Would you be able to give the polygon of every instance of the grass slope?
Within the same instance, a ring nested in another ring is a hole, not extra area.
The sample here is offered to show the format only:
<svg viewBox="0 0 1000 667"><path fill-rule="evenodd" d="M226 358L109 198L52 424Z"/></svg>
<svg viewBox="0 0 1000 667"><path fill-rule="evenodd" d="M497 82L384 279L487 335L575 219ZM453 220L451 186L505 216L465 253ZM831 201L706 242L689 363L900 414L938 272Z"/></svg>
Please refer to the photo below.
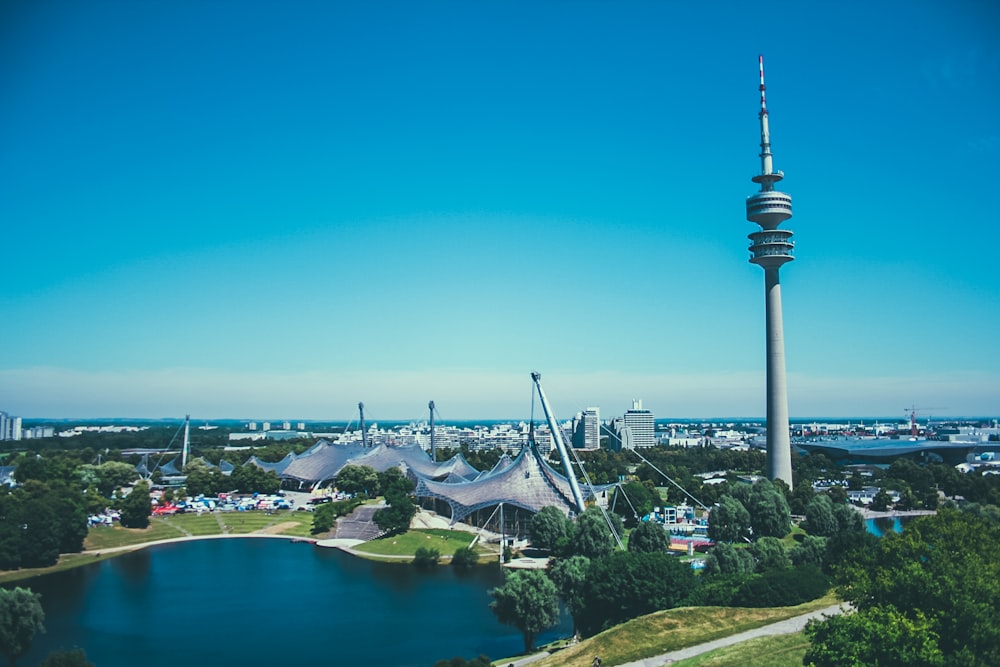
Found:
<svg viewBox="0 0 1000 667"><path fill-rule="evenodd" d="M691 658L672 663L672 667L743 667L750 664L756 667L800 667L803 663L803 659L810 643L802 631L791 634L758 638L731 646L722 648Z"/></svg>
<svg viewBox="0 0 1000 667"><path fill-rule="evenodd" d="M686 607L658 612L632 620L551 655L533 664L539 667L563 665L589 665L595 655L600 655L606 665L616 665L638 660L718 639L823 608L838 603L837 598L831 594L817 600L791 607L768 608ZM497 664L509 664L502 660Z"/></svg>

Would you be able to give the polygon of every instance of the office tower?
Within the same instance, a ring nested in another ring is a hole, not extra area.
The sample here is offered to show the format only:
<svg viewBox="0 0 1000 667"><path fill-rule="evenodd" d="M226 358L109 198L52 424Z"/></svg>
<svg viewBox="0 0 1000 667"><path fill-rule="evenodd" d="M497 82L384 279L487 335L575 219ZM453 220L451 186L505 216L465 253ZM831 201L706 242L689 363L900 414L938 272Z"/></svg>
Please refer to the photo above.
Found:
<svg viewBox="0 0 1000 667"><path fill-rule="evenodd" d="M642 400L633 400L633 405L631 409L627 410L623 418L623 426L629 431L631 447L627 446L625 437L621 446L626 449L635 448L645 448L652 447L656 444L654 418L653 414L650 410L642 408Z"/></svg>
<svg viewBox="0 0 1000 667"><path fill-rule="evenodd" d="M577 414L573 421L573 433L572 442L574 448L585 449L598 449L600 446L600 411L598 407L589 407Z"/></svg>

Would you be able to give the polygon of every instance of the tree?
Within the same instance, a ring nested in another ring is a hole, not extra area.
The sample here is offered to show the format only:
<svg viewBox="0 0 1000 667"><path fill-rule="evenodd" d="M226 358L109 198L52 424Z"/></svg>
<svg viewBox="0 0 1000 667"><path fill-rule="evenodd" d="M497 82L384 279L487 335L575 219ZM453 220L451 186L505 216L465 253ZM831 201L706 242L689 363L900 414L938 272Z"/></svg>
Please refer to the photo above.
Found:
<svg viewBox="0 0 1000 667"><path fill-rule="evenodd" d="M805 510L808 504L816 495L809 480L798 477L799 481L795 486L788 500L791 513L800 515L805 514Z"/></svg>
<svg viewBox="0 0 1000 667"><path fill-rule="evenodd" d="M104 497L109 498L120 488L128 485L139 478L139 474L135 467L123 462L109 461L97 466L97 481L98 489Z"/></svg>
<svg viewBox="0 0 1000 667"><path fill-rule="evenodd" d="M513 626L522 632L526 654L532 650L538 633L556 624L559 619L558 593L555 585L542 570L519 570L510 573L502 586L493 589L489 592L493 600L490 604L492 610L502 624Z"/></svg>
<svg viewBox="0 0 1000 667"><path fill-rule="evenodd" d="M635 481L631 481L616 488L612 505L618 515L622 516L626 526L632 527L637 525L643 517L649 514L654 506L658 506L661 500L651 482L640 483Z"/></svg>
<svg viewBox="0 0 1000 667"><path fill-rule="evenodd" d="M121 523L123 527L143 529L148 527L152 508L149 493L149 485L145 482L139 482L126 497L119 501L119 508L121 516Z"/></svg>
<svg viewBox="0 0 1000 667"><path fill-rule="evenodd" d="M655 521L644 521L629 535L628 544L628 551L636 553L642 552L649 553L667 552L670 546L670 538L664 527Z"/></svg>
<svg viewBox="0 0 1000 667"><path fill-rule="evenodd" d="M333 502L322 504L315 508L313 512L312 526L310 532L314 535L328 532L333 527L337 512Z"/></svg>
<svg viewBox="0 0 1000 667"><path fill-rule="evenodd" d="M205 461L199 458L191 461L185 469L186 478L185 482L187 493L192 496L211 495L219 492L222 488L224 479L219 470L211 468Z"/></svg>
<svg viewBox="0 0 1000 667"><path fill-rule="evenodd" d="M453 657L450 660L446 659L439 660L434 663L434 667L491 667L492 663L488 656L481 655L468 661L460 656Z"/></svg>
<svg viewBox="0 0 1000 667"><path fill-rule="evenodd" d="M838 525L837 533L862 532L867 532L863 516L852 506L845 503L833 504L833 513Z"/></svg>
<svg viewBox="0 0 1000 667"><path fill-rule="evenodd" d="M794 566L798 566L810 564L823 568L826 553L828 538L811 535L807 535L789 551L789 556Z"/></svg>
<svg viewBox="0 0 1000 667"><path fill-rule="evenodd" d="M336 485L339 490L348 494L363 493L373 498L379 489L379 480L377 472L369 466L349 464L344 466L336 476Z"/></svg>
<svg viewBox="0 0 1000 667"><path fill-rule="evenodd" d="M255 493L272 494L280 490L281 480L273 470L265 470L251 463L246 465L235 465L229 477L230 487L241 493Z"/></svg>
<svg viewBox="0 0 1000 667"><path fill-rule="evenodd" d="M676 606L686 599L695 588L696 579L691 567L666 553L631 553L618 551L604 558L593 560L587 573L583 596L583 611L580 615L580 630L589 635L641 615Z"/></svg>
<svg viewBox="0 0 1000 667"><path fill-rule="evenodd" d="M738 548L727 542L719 542L712 548L707 557L705 570L706 574L711 575L719 574L724 575L743 575L753 573L756 567L755 559L747 548Z"/></svg>
<svg viewBox="0 0 1000 667"><path fill-rule="evenodd" d="M10 666L14 667L17 658L27 652L36 633L44 631L44 613L39 596L29 589L17 587L13 589L0 588L0 647L7 659Z"/></svg>
<svg viewBox="0 0 1000 667"><path fill-rule="evenodd" d="M61 552L81 552L87 532L87 516L82 495L78 489L59 480L46 483L33 479L28 479L16 490L0 489L0 569L15 569L22 567L46 567L56 563Z"/></svg>
<svg viewBox="0 0 1000 667"><path fill-rule="evenodd" d="M452 566L458 569L469 569L478 564L478 557L475 552L471 547L459 547L454 553L450 562Z"/></svg>
<svg viewBox="0 0 1000 667"><path fill-rule="evenodd" d="M0 485L0 570L14 570L19 568L21 563L21 536L22 530L20 502L18 496L10 491L6 485Z"/></svg>
<svg viewBox="0 0 1000 667"><path fill-rule="evenodd" d="M929 619L918 613L912 618L890 607L876 607L864 612L831 617L822 622L810 621L804 631L811 642L802 663L816 667L830 667L880 665L907 665L929 667L947 664L938 643L938 638Z"/></svg>
<svg viewBox="0 0 1000 667"><path fill-rule="evenodd" d="M412 563L418 567L429 567L437 565L440 559L440 553L437 549L426 547L417 547Z"/></svg>
<svg viewBox="0 0 1000 667"><path fill-rule="evenodd" d="M99 491L96 486L92 485L87 487L84 493L84 499L85 505L88 515L98 514L106 510L109 505L109 501L107 497L103 496Z"/></svg>
<svg viewBox="0 0 1000 667"><path fill-rule="evenodd" d="M389 533L403 532L408 529L411 521L417 510L416 506L409 497L409 493L414 489L414 484L403 476L392 482L385 492L386 507L378 510L374 514L373 519L380 529Z"/></svg>
<svg viewBox="0 0 1000 667"><path fill-rule="evenodd" d="M751 518L751 524L755 539L766 536L780 538L785 536L791 530L791 513L785 496L775 484L765 479L756 482L751 491L749 502L746 506Z"/></svg>
<svg viewBox="0 0 1000 667"><path fill-rule="evenodd" d="M821 494L813 497L806 506L805 511L806 519L802 526L811 536L828 537L839 531L838 521L834 515L833 503L827 495Z"/></svg>
<svg viewBox="0 0 1000 667"><path fill-rule="evenodd" d="M531 542L533 546L543 549L554 550L561 539L568 538L572 530L572 523L559 508L552 506L544 507L532 517L530 526Z"/></svg>
<svg viewBox="0 0 1000 667"><path fill-rule="evenodd" d="M885 489L880 488L873 498L871 505L871 509L875 511L882 512L887 511L892 501L891 497Z"/></svg>
<svg viewBox="0 0 1000 667"><path fill-rule="evenodd" d="M609 514L605 515L599 507L593 506L586 509L577 519L575 528L572 538L573 553L593 559L602 557L612 552L615 547L613 533L606 517L617 519L617 515ZM622 531L619 518L614 528L620 536Z"/></svg>
<svg viewBox="0 0 1000 667"><path fill-rule="evenodd" d="M792 564L783 543L776 537L764 536L750 545L750 552L756 562L756 571L763 572L789 568Z"/></svg>
<svg viewBox="0 0 1000 667"><path fill-rule="evenodd" d="M847 503L848 499L848 495L846 489L839 485L835 485L827 490L826 494L835 505Z"/></svg>
<svg viewBox="0 0 1000 667"><path fill-rule="evenodd" d="M718 504L711 510L708 521L708 537L714 542L732 542L742 539L749 533L750 523L750 517L749 513L742 503L734 497L726 495L721 498Z"/></svg>
<svg viewBox="0 0 1000 667"><path fill-rule="evenodd" d="M573 557L558 560L551 564L548 571L550 577L556 585L559 596L569 611L573 619L574 629L574 637L577 632L579 615L584 611L584 601L583 592L591 560L583 556L571 556Z"/></svg>
<svg viewBox="0 0 1000 667"><path fill-rule="evenodd" d="M95 667L94 663L87 660L85 652L81 649L77 648L76 649L65 651L57 651L49 654L42 662L40 667Z"/></svg>
<svg viewBox="0 0 1000 667"><path fill-rule="evenodd" d="M388 489L395 485L400 483L401 480L405 478L405 475L399 467L393 467L381 472L376 473L378 484L378 488L374 491L376 495L385 495Z"/></svg>

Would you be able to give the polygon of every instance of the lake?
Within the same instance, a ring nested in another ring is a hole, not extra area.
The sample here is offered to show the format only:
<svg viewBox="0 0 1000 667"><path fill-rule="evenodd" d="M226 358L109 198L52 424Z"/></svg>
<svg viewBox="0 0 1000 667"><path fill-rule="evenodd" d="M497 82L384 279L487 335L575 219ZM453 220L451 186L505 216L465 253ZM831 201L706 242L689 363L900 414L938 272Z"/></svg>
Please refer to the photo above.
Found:
<svg viewBox="0 0 1000 667"><path fill-rule="evenodd" d="M412 666L431 667L436 660L456 656L471 658L483 653L495 659L518 654L524 647L519 631L499 624L489 608L488 590L503 582L499 565L484 566L463 574L444 564L424 571L407 564L370 562L335 550L277 539L214 539L161 545L86 566L21 582L41 594L46 614L46 633L35 637L31 651L18 662L23 667L38 664L50 651L80 647L98 667L202 665L275 666L301 664ZM538 638L540 643L572 633L571 619L564 613L561 624Z"/></svg>
<svg viewBox="0 0 1000 667"><path fill-rule="evenodd" d="M913 520L921 517L904 515L905 516L886 517L870 518L865 520L865 524L867 531L879 537L881 537L890 532L901 533L906 525Z"/></svg>

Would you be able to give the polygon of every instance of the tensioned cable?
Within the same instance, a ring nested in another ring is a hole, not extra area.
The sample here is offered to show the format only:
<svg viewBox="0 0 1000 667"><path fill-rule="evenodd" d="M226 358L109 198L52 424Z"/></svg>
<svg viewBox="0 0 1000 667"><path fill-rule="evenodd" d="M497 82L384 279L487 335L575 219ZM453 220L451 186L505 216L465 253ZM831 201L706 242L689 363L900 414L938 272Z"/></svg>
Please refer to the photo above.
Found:
<svg viewBox="0 0 1000 667"><path fill-rule="evenodd" d="M710 509L691 494L675 481L641 455L636 449L632 449L631 451L650 467L661 475L701 507L706 510Z"/></svg>

